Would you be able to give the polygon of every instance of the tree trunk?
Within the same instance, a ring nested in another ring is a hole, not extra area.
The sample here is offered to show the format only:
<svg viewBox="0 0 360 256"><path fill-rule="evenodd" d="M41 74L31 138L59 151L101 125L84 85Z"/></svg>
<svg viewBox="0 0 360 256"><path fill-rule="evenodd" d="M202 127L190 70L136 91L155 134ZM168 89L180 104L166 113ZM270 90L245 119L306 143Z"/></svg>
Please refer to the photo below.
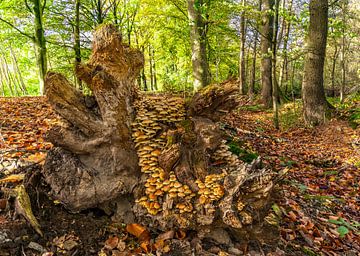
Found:
<svg viewBox="0 0 360 256"><path fill-rule="evenodd" d="M158 89L157 81L156 66L155 55L155 51L153 47L152 49L152 65L153 79L153 83L155 91L159 90Z"/></svg>
<svg viewBox="0 0 360 256"><path fill-rule="evenodd" d="M80 0L76 0L75 5L75 16L74 35L74 41L75 61L75 67L79 65L81 62L81 55L80 36ZM77 80L77 84L79 89L82 90L82 83L80 79L78 77Z"/></svg>
<svg viewBox="0 0 360 256"><path fill-rule="evenodd" d="M283 49L282 53L283 57L283 59L280 72L279 81L279 86L281 89L285 80L285 95L287 94L288 86L287 87L288 80L287 82L288 74L288 46L289 36L290 32L291 22L285 20L287 19L283 18L283 23L282 27L284 30L285 37L284 38ZM290 13L292 12L292 8L293 0L290 0L288 8L288 12ZM284 9L285 7L285 0L284 1ZM282 38L282 36L280 37L278 38ZM280 45L280 43L277 44Z"/></svg>
<svg viewBox="0 0 360 256"><path fill-rule="evenodd" d="M37 64L39 69L39 81L40 85L39 90L40 88L40 94L43 95L45 90L44 85L45 77L47 70L47 62L46 47L46 43L45 39L42 19L43 17L43 11L45 6L42 5L41 0L32 0L33 4L33 11L35 18L34 22L35 24L35 31L34 35L35 35L34 40L36 51Z"/></svg>
<svg viewBox="0 0 360 256"><path fill-rule="evenodd" d="M302 98L304 106L304 116L305 122L309 125L317 125L325 122L327 118L328 107L328 102L326 101L323 82L323 78L324 62L325 58L327 37L328 17L328 2L323 0L311 0L309 5L310 13L310 20L309 31L307 41L306 54L304 68L304 75L302 85Z"/></svg>
<svg viewBox="0 0 360 256"><path fill-rule="evenodd" d="M206 29L206 24L203 17L206 13L202 13L202 9L204 9L204 5L203 0L188 0L188 14L190 25L190 37L192 52L192 64L194 84L194 92L209 84L209 65L207 60L206 45L207 40Z"/></svg>
<svg viewBox="0 0 360 256"><path fill-rule="evenodd" d="M115 212L114 218L125 223L136 222L161 230L168 230L174 228L187 228L206 234L217 229L230 233L239 239L256 239L267 243L277 236L277 228L264 221L265 217L270 218L268 214L272 203L272 195L277 176L268 169L261 167L259 158L250 164L246 164L230 151L225 139L231 138L220 125L219 121L222 115L238 105L238 88L231 83L211 86L199 91L186 105L183 98L169 95L139 94L133 86L143 64L143 54L130 48L121 42L121 37L113 26L107 25L102 27L94 34L93 53L88 64L78 67L77 75L88 84L93 93L94 97L83 96L81 92L71 86L64 76L56 73L48 73L46 81L47 87L46 94L55 111L67 121L61 126L50 131L49 138L55 146L48 154L43 171L46 182L50 185L54 198L61 201L70 211L77 211L92 207L101 207L108 212ZM268 236L269 229L274 236Z"/></svg>
<svg viewBox="0 0 360 256"><path fill-rule="evenodd" d="M262 27L261 40L261 55L262 53L261 68L262 89L261 93L262 101L265 107L270 108L272 105L272 60L271 62L272 56L271 51L272 47L273 27L273 14L271 14L270 10L273 10L274 4L274 0L265 0L263 3Z"/></svg>
<svg viewBox="0 0 360 256"><path fill-rule="evenodd" d="M334 53L332 63L331 77L332 93L332 97L335 97L335 85L336 81L335 76L336 67L336 63L338 55L338 48L336 44L335 44L334 48Z"/></svg>
<svg viewBox="0 0 360 256"><path fill-rule="evenodd" d="M275 0L274 9L274 18L273 23L274 21L273 30L273 34L272 39L273 37L272 48L272 87L273 85L272 92L272 98L273 110L274 114L273 115L273 119L274 125L276 129L279 129L279 119L278 106L279 90L276 78L277 77L276 73L277 57L277 36L278 32L279 4L279 0Z"/></svg>
<svg viewBox="0 0 360 256"><path fill-rule="evenodd" d="M257 29L259 28L256 28L254 34L255 34L254 37L253 56L252 66L251 81L249 87L248 94L251 100L252 100L254 96L254 92L256 77L256 69L257 51L257 44L259 33ZM262 7L262 0L260 0L258 10L261 11Z"/></svg>
<svg viewBox="0 0 360 256"><path fill-rule="evenodd" d="M342 33L342 37L341 56L341 60L342 76L342 80L340 90L340 102L343 103L345 98L346 78L346 55L345 57L346 51L346 35L345 31L346 21L346 2L344 1L342 8L342 18L343 24Z"/></svg>
<svg viewBox="0 0 360 256"><path fill-rule="evenodd" d="M245 11L243 10L241 14L240 27L240 46L239 65L239 93L241 94L245 94L246 79L245 62L245 48L246 36L245 15ZM242 0L242 7L245 8L245 0Z"/></svg>

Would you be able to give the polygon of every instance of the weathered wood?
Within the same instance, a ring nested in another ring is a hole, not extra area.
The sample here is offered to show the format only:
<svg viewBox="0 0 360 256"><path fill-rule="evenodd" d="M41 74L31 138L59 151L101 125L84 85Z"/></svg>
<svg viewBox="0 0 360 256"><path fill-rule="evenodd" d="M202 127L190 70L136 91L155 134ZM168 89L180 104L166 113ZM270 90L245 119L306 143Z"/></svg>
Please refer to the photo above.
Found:
<svg viewBox="0 0 360 256"><path fill-rule="evenodd" d="M65 121L63 126L55 128L50 132L48 138L56 146L47 157L43 172L45 179L51 187L55 198L61 201L71 212L101 205L122 195L128 196L138 182L139 172L137 156L131 138L131 124L133 112L132 101L137 96L133 88L135 79L143 62L142 53L130 49L121 42L121 38L113 26L104 26L94 33L95 40L93 53L88 64L77 67L77 72L82 80L89 85L92 90L94 97L86 97L59 73L48 73L46 81L46 94L52 107Z"/></svg>
<svg viewBox="0 0 360 256"><path fill-rule="evenodd" d="M56 112L64 119L65 124L50 131L49 138L55 146L48 154L43 172L45 179L50 186L54 197L59 200L70 210L76 211L92 207L100 207L114 213L117 220L128 222L135 221L164 231L175 227L196 230L200 234L214 236L213 232L227 233L244 238L258 236L264 226L264 219L271 205L271 194L274 188L275 176L269 169L262 168L259 159L250 164L243 163L229 148L225 139L229 137L221 127L219 119L238 105L238 89L236 84L228 83L210 86L199 91L186 104L183 98L167 95L153 95L139 93L135 85L135 80L143 63L143 55L121 43L121 37L113 26L106 25L98 29L94 34L93 53L88 63L77 67L76 72L78 77L88 85L94 96L84 96L78 91L61 75L49 72L47 79L47 95Z"/></svg>

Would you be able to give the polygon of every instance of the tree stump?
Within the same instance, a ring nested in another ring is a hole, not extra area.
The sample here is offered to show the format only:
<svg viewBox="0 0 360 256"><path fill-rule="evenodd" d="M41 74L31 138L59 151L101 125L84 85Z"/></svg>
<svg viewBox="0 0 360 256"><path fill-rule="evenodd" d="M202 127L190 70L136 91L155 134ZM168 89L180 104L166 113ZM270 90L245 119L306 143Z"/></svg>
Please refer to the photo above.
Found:
<svg viewBox="0 0 360 256"><path fill-rule="evenodd" d="M161 230L180 228L195 230L204 234L217 230L224 230L242 239L254 237L265 241L270 236L263 230L269 227L265 219L268 214L277 177L270 169L262 168L260 158L247 165L230 151L226 141L226 135L219 122L220 118L238 105L237 93L238 89L230 84L214 85L201 90L188 100L170 94L148 94L138 92L134 82L144 64L143 54L123 44L120 35L112 25L103 25L94 33L93 50L89 63L76 67L76 75L86 83L92 92L92 96L84 96L80 91L76 90L66 78L60 74L49 72L46 79L46 94L50 103L54 109L64 120L63 124L51 130L48 137L55 147L48 153L43 171L46 182L50 185L54 198L62 202L67 209L74 211L95 207L101 207L121 221L128 222L134 221Z"/></svg>

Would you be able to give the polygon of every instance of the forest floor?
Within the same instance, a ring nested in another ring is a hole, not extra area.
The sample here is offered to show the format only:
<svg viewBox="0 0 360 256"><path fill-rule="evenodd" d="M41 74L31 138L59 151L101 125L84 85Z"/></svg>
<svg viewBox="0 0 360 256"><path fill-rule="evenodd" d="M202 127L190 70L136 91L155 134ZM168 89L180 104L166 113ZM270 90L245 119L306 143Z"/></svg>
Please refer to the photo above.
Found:
<svg viewBox="0 0 360 256"><path fill-rule="evenodd" d="M352 129L347 120L335 119L323 126L311 129L304 126L299 117L299 109L293 110L293 105L284 106L281 115L281 130L274 129L271 120L271 113L256 106L247 104L227 116L223 122L233 126L246 152L256 156L261 156L264 162L275 170L288 169L288 174L280 185L279 198L273 206L274 215L277 215L281 237L277 249L268 254L255 246L243 247L234 245L233 254L217 253L222 255L360 255L360 129ZM38 218L44 234L43 239L22 219L13 219L11 215L13 210L7 198L4 188L13 186L0 182L0 238L0 255L97 255L101 248L110 246L118 238L126 243L117 243L118 249L120 244L124 247L136 247L136 239L129 239L128 234L122 233L126 237L119 237L118 232L124 227L111 224L111 219L100 210L94 209L76 214L69 213L60 204L49 199L46 194L32 191L31 195L38 195L32 201L34 215ZM51 148L51 144L46 142L45 137L46 131L58 121L43 97L27 97L25 98L0 98L0 180L10 174L21 173L21 166L35 163L34 169L38 168L44 160L47 150ZM166 255L175 255L171 251Z"/></svg>

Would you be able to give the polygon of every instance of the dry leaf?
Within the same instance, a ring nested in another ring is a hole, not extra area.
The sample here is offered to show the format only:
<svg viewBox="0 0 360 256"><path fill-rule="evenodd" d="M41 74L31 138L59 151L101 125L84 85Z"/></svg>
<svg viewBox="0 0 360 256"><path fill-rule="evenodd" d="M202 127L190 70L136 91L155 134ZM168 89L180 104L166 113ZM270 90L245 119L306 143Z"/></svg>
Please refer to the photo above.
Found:
<svg viewBox="0 0 360 256"><path fill-rule="evenodd" d="M105 245L104 248L110 250L115 249L113 248L117 247L119 240L120 239L116 236L112 236L110 237L105 241Z"/></svg>
<svg viewBox="0 0 360 256"><path fill-rule="evenodd" d="M186 235L185 231L181 229L177 230L175 233L175 237L180 240L181 240L185 239Z"/></svg>
<svg viewBox="0 0 360 256"><path fill-rule="evenodd" d="M14 175L10 175L2 179L0 179L0 183L18 183L22 182L25 176L25 174L12 174Z"/></svg>
<svg viewBox="0 0 360 256"><path fill-rule="evenodd" d="M128 224L126 227L126 231L131 234L138 238L141 241L149 241L150 239L150 234L148 230L146 230L146 228L138 224L134 223L135 224Z"/></svg>

